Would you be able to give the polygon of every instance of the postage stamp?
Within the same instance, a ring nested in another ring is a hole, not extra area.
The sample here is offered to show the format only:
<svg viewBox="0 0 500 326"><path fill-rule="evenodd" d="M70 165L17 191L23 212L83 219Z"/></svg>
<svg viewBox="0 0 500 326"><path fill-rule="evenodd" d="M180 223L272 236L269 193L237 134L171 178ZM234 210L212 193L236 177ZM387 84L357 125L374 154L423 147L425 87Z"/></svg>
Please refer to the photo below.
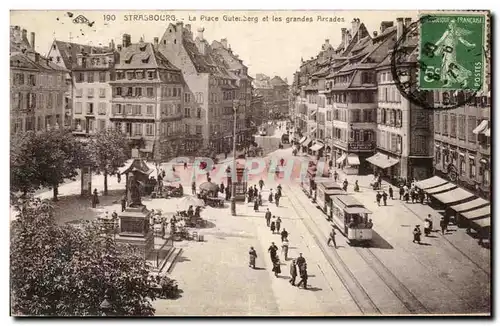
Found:
<svg viewBox="0 0 500 326"><path fill-rule="evenodd" d="M442 13L427 15L420 25L420 64L419 85L421 89L434 90L440 89L453 90L471 90L478 91L483 88L485 76L485 54L486 36L487 16L483 14L467 13L454 14Z"/></svg>

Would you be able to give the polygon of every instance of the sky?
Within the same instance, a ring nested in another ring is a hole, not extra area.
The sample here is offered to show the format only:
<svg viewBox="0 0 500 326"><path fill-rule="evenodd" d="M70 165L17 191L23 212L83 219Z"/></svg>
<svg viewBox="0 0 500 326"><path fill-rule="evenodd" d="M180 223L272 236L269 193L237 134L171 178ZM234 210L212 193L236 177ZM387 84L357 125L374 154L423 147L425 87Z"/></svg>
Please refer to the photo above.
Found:
<svg viewBox="0 0 500 326"><path fill-rule="evenodd" d="M335 48L341 41L341 28L351 28L352 18L359 18L365 25L370 33L380 30L380 21L395 21L397 17L410 17L414 22L419 14L415 11L241 11L156 11L152 10L138 11L71 11L71 15L65 11L10 11L10 25L17 25L28 31L28 39L31 32L36 34L36 50L42 54L47 54L54 39L92 45L108 45L112 38L116 44L122 43L122 35L126 33L130 34L133 42L137 42L142 36L146 42L153 42L154 37L161 37L169 23L179 21L190 25L195 38L198 28L204 27L204 38L210 42L226 38L232 49L249 68L250 75L254 76L258 73L263 73L271 77L277 75L287 79L290 84L293 80L293 73L299 69L301 57L305 60L317 55L327 38ZM91 27L86 24L76 24L72 21L81 14L90 22L95 22ZM247 21L225 21L234 17L241 18L247 17ZM164 21L143 21L151 16L154 20L155 15ZM287 18L298 18L312 21L287 21Z"/></svg>

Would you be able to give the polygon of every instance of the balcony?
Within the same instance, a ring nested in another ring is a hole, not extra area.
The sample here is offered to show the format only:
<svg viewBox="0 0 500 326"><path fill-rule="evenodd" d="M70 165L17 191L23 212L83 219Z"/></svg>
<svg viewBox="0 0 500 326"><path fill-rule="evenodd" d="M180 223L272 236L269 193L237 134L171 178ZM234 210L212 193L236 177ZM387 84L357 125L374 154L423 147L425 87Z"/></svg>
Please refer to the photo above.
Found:
<svg viewBox="0 0 500 326"><path fill-rule="evenodd" d="M110 114L110 118L129 119L149 119L154 120L155 118L155 116L151 114L148 115L144 114L130 114L122 112L118 113L119 112L113 112Z"/></svg>
<svg viewBox="0 0 500 326"><path fill-rule="evenodd" d="M351 151L371 151L375 150L376 146L376 144L374 141L358 142L354 141L350 141L348 144L348 150Z"/></svg>

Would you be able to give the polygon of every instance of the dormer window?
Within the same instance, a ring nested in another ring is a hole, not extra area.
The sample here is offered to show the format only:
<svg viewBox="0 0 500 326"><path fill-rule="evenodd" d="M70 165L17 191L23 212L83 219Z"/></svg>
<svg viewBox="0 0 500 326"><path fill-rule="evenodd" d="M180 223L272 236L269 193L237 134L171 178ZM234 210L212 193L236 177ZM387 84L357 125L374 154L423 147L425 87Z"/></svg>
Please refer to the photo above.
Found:
<svg viewBox="0 0 500 326"><path fill-rule="evenodd" d="M52 47L53 50L56 50L56 46L55 43Z"/></svg>
<svg viewBox="0 0 500 326"><path fill-rule="evenodd" d="M151 80L155 78L155 71L147 71L147 76L149 80Z"/></svg>
<svg viewBox="0 0 500 326"><path fill-rule="evenodd" d="M146 57L142 59L142 63L148 63L149 61L150 55L147 55Z"/></svg>
<svg viewBox="0 0 500 326"><path fill-rule="evenodd" d="M145 44L141 46L139 47L141 48L139 48L141 52L145 52L147 45Z"/></svg>

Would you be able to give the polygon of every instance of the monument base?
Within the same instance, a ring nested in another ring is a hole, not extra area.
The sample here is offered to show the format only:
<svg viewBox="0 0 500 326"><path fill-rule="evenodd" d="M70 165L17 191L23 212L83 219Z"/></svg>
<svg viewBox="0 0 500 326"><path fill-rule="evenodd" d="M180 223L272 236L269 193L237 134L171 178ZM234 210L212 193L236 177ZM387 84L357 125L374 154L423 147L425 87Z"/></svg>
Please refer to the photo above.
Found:
<svg viewBox="0 0 500 326"><path fill-rule="evenodd" d="M149 222L151 211L147 210L146 206L143 205L138 207L127 207L124 212L119 213L120 226L120 230L115 239L119 243L126 243L131 245L138 249L142 256L146 259L148 255L154 248L154 238L153 233L149 228Z"/></svg>

